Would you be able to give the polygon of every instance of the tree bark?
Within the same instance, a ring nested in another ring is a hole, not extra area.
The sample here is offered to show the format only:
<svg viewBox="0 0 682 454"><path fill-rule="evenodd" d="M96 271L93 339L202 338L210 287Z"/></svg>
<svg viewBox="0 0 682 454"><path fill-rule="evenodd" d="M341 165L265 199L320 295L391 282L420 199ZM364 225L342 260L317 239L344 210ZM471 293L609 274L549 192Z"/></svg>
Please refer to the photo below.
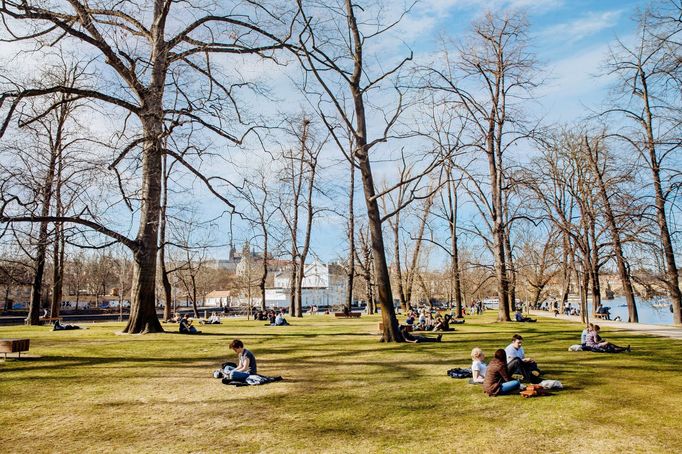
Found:
<svg viewBox="0 0 682 454"><path fill-rule="evenodd" d="M350 177L349 200L348 230L349 250L348 264L347 285L347 290L346 307L349 313L352 308L355 271L355 227L354 204L355 178L355 164L353 159L350 159Z"/></svg>

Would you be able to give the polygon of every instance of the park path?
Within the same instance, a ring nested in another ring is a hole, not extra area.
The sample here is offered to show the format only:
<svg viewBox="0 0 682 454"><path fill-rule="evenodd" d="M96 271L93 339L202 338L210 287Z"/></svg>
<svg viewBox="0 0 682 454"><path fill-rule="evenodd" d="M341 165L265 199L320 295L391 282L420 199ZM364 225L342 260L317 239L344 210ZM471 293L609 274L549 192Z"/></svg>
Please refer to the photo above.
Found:
<svg viewBox="0 0 682 454"><path fill-rule="evenodd" d="M682 339L682 327L676 327L672 325L645 324L637 323L628 323L624 322L595 319L590 321L603 327L607 327L627 331L631 331L639 333L671 338L676 339ZM567 316L561 314L555 317L552 312L533 310L530 314L540 317L554 318L578 323L582 324L579 316Z"/></svg>

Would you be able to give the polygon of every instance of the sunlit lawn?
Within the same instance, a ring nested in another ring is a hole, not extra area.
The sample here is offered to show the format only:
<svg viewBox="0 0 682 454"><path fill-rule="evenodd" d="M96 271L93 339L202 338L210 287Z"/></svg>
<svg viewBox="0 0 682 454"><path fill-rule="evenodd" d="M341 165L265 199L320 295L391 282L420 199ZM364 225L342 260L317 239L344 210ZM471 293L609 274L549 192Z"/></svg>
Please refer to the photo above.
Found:
<svg viewBox="0 0 682 454"><path fill-rule="evenodd" d="M31 337L31 353L41 358L0 361L0 452L323 452L581 452L682 452L679 427L682 416L682 341L605 331L601 334L619 344L633 344L633 353L617 355L567 352L567 347L579 339L580 326L552 319L524 325L494 323L493 313L469 320L454 332L445 334L442 344L379 344L376 317L349 320L320 315L293 321L290 327L265 327L262 322L239 320L202 328L206 335L186 336L172 333L140 336L117 335L120 324L98 324L85 331L53 332L48 328L0 327L0 337ZM516 396L491 398L484 395L480 387L447 377L446 370L457 366L468 367L471 347L480 346L491 356L494 349L506 346L513 332L524 334L527 355L536 358L548 377L560 379L567 388L549 397L526 399ZM221 384L210 375L221 362L235 359L227 344L237 336L259 359L259 373L284 376L285 381L262 386L237 388Z"/></svg>

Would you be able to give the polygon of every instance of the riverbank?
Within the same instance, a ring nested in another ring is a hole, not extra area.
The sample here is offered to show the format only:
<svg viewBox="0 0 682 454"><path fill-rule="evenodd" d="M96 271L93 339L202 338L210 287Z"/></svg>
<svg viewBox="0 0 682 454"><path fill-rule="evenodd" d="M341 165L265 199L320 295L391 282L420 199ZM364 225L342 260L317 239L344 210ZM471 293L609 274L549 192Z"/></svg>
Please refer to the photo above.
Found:
<svg viewBox="0 0 682 454"><path fill-rule="evenodd" d="M595 319L591 322L599 324L602 327L608 327L612 330L630 331L632 332L676 339L682 339L682 327L676 327L672 325L634 323L630 323L619 321ZM568 316L560 314L555 317L552 312L534 310L530 312L534 316L559 319L583 324L579 316Z"/></svg>

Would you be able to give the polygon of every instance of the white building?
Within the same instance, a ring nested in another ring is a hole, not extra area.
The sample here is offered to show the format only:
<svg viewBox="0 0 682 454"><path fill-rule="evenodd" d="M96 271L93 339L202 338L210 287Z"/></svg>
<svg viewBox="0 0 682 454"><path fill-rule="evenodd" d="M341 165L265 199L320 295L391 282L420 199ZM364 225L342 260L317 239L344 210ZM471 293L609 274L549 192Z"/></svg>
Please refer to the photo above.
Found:
<svg viewBox="0 0 682 454"><path fill-rule="evenodd" d="M305 265L302 286L302 307L319 306L336 306L345 304L347 293L347 285L345 271L338 265L333 264L327 265L316 261L310 264ZM287 270L274 274L274 286L266 289L266 306L289 307L290 303L291 281L291 272Z"/></svg>

